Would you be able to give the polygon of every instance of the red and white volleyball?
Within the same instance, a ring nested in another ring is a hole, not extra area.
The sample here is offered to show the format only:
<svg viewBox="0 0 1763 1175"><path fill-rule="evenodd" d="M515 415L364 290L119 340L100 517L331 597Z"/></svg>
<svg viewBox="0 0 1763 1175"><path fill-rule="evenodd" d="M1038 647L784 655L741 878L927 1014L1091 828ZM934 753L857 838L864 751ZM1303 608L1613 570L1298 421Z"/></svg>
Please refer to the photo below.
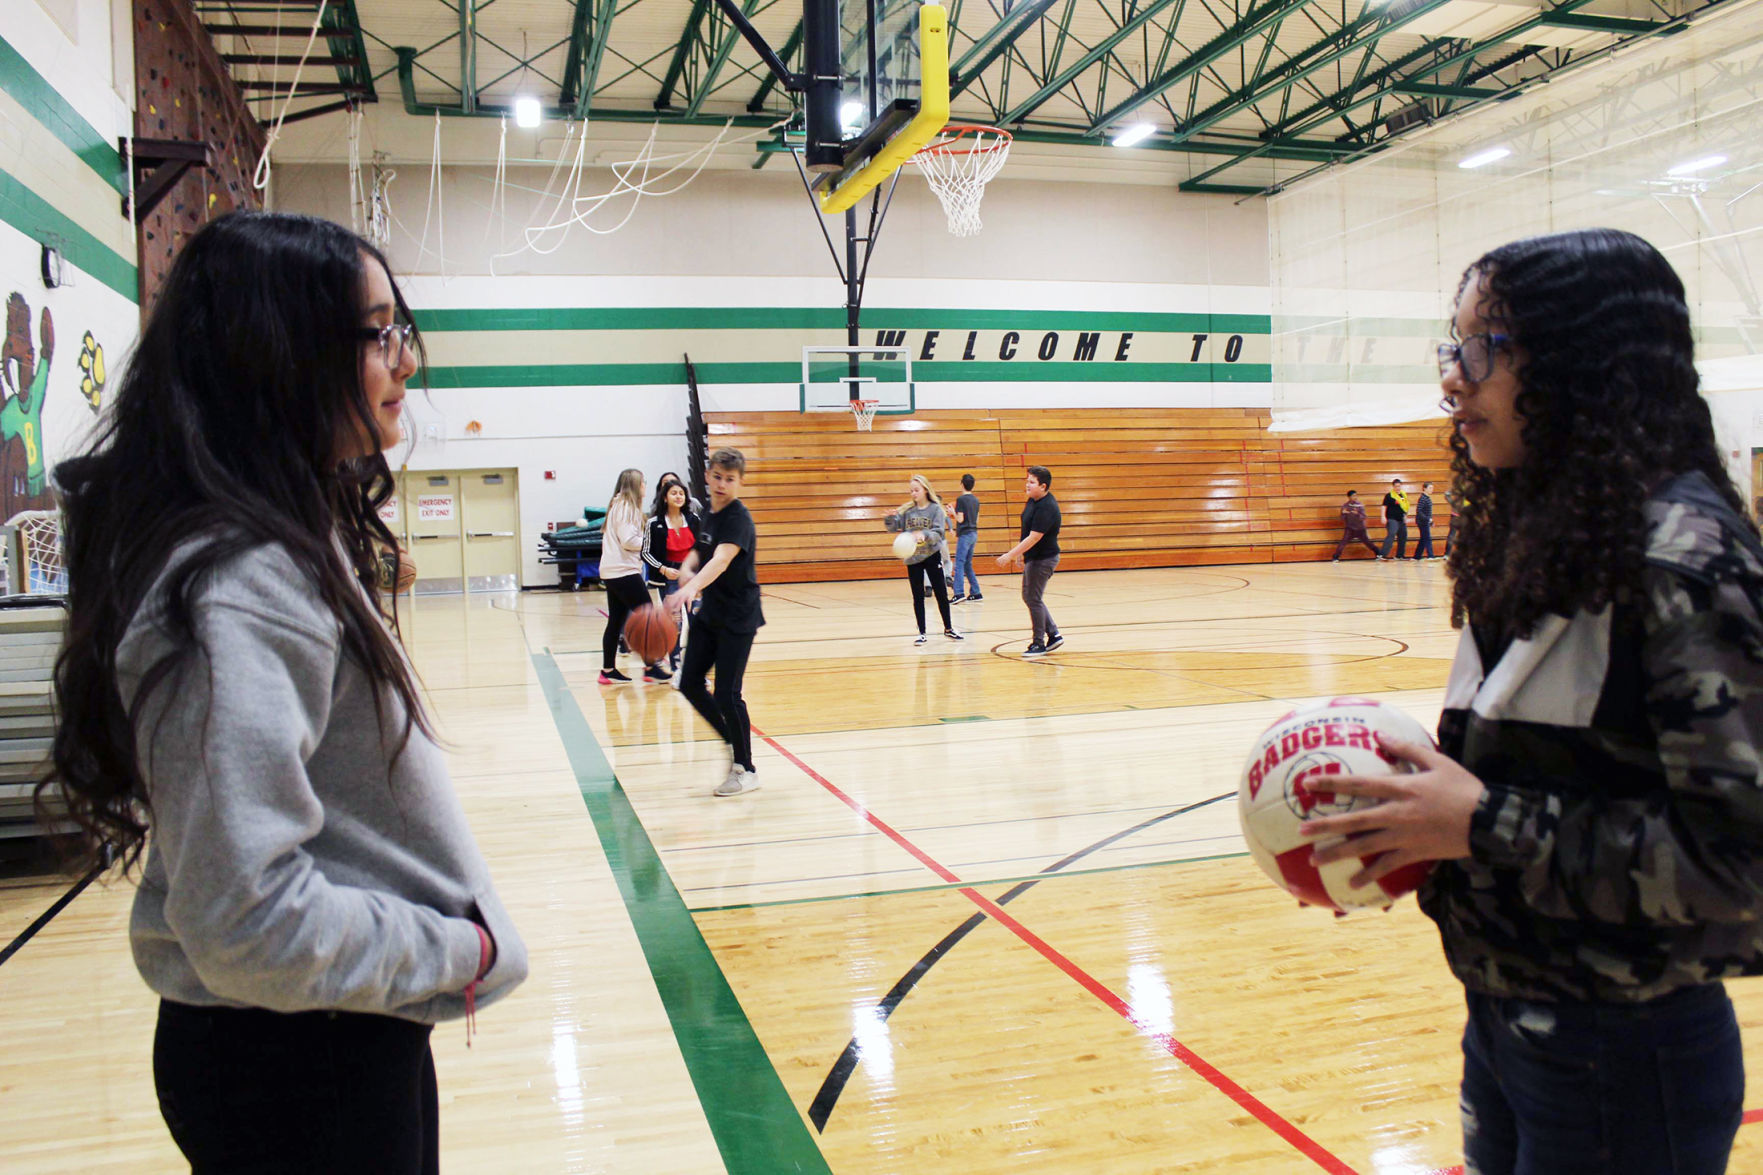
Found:
<svg viewBox="0 0 1763 1175"><path fill-rule="evenodd" d="M1302 837L1299 826L1309 817L1347 812L1379 804L1376 798L1338 796L1327 788L1330 776L1406 773L1415 769L1383 752L1376 736L1427 746L1435 745L1427 729L1404 712L1371 699L1344 697L1285 715L1266 730L1255 743L1239 785L1239 817L1252 857L1269 877L1304 903L1340 911L1386 908L1422 883L1434 863L1414 863L1370 884L1354 888L1347 881L1363 867L1353 857L1318 868L1311 860L1312 849L1337 842Z"/></svg>

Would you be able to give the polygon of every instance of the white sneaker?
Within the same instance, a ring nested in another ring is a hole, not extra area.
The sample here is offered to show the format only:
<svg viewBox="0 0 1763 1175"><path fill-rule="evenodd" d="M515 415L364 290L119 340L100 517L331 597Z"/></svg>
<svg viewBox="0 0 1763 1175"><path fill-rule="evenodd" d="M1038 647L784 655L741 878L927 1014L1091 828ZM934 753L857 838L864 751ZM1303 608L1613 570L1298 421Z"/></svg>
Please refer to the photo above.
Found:
<svg viewBox="0 0 1763 1175"><path fill-rule="evenodd" d="M757 790L760 786L756 771L749 771L738 765L733 765L726 780L714 790L715 797L731 797Z"/></svg>

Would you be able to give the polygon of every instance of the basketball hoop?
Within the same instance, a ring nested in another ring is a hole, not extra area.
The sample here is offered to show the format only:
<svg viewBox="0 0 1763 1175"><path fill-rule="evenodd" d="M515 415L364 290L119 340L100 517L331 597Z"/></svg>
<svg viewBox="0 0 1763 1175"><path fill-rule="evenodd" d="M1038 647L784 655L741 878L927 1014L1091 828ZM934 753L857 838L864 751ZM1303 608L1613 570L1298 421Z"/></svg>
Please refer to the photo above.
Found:
<svg viewBox="0 0 1763 1175"><path fill-rule="evenodd" d="M872 422L881 401L873 399L854 399L850 401L851 410L855 419L857 430L866 432L872 431Z"/></svg>
<svg viewBox="0 0 1763 1175"><path fill-rule="evenodd" d="M1012 142L1011 133L992 126L951 124L945 127L937 139L918 151L913 158L945 211L950 234L970 237L980 231L981 223L978 211L986 185L1003 168Z"/></svg>

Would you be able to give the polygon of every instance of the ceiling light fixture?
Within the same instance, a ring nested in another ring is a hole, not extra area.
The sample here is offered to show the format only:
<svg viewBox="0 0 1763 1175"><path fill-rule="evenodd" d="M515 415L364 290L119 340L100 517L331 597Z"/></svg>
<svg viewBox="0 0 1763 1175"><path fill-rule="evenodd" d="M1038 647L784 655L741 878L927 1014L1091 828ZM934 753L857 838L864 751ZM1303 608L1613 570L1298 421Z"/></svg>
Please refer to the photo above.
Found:
<svg viewBox="0 0 1763 1175"><path fill-rule="evenodd" d="M522 128L536 128L541 124L542 114L540 102L536 97L521 96L514 99L513 106L515 125Z"/></svg>
<svg viewBox="0 0 1763 1175"><path fill-rule="evenodd" d="M1475 169L1508 157L1512 154L1511 148L1503 146L1489 148L1466 157L1459 161L1457 167L1464 169Z"/></svg>
<svg viewBox="0 0 1763 1175"><path fill-rule="evenodd" d="M1139 144L1153 135L1157 129L1155 125L1148 122L1144 122L1127 127L1112 138L1112 145L1119 147L1129 147Z"/></svg>
<svg viewBox="0 0 1763 1175"><path fill-rule="evenodd" d="M1680 164L1670 169L1666 174L1670 177L1679 177L1710 169L1725 164L1728 160L1727 155L1717 154Z"/></svg>

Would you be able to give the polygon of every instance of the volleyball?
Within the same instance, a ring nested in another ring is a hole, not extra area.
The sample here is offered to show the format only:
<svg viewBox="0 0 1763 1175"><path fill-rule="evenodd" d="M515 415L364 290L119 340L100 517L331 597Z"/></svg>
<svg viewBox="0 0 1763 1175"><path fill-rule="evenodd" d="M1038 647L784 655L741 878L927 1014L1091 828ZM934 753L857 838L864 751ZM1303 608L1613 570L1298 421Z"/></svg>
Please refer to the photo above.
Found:
<svg viewBox="0 0 1763 1175"><path fill-rule="evenodd" d="M1299 828L1311 815L1332 815L1370 807L1382 801L1367 797L1338 797L1326 788L1329 776L1409 773L1413 768L1386 755L1377 745L1376 735L1431 747L1435 744L1425 727L1402 711L1371 699L1342 697L1283 716L1259 736L1245 765L1237 796L1242 831L1254 860L1273 881L1304 903L1343 912L1359 909L1384 909L1422 883L1434 864L1419 861L1358 889L1347 882L1363 865L1353 857L1318 868L1311 860L1312 849L1335 841L1304 838Z"/></svg>
<svg viewBox="0 0 1763 1175"><path fill-rule="evenodd" d="M894 538L892 545L893 553L903 561L911 559L917 552L921 541L913 532L908 531L901 533Z"/></svg>

